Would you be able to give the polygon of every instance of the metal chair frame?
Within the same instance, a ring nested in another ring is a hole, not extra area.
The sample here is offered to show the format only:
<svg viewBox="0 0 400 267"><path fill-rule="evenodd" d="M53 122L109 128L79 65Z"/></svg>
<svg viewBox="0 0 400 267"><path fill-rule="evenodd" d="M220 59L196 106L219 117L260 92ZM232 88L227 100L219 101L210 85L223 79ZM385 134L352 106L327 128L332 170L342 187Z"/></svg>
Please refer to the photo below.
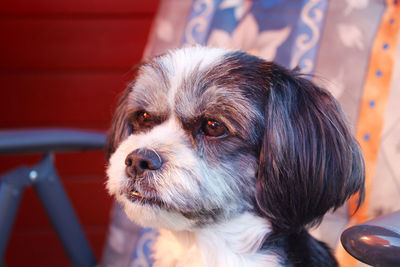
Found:
<svg viewBox="0 0 400 267"><path fill-rule="evenodd" d="M33 167L22 166L8 172L0 177L0 260L4 260L4 256L21 199L25 187L32 186L35 190L71 262L75 266L96 266L96 260L75 213L61 182L54 165L54 153L62 151L74 151L100 149L104 147L106 137L104 133L63 129L44 129L42 130L14 130L0 131L0 154L29 153L40 153L44 155L41 161Z"/></svg>

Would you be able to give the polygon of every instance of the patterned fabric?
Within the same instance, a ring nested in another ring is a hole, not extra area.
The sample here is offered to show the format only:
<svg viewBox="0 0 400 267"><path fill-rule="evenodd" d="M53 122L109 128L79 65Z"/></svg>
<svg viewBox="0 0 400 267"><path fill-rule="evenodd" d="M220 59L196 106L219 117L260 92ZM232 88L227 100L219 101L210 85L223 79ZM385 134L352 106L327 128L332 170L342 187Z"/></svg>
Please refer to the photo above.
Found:
<svg viewBox="0 0 400 267"><path fill-rule="evenodd" d="M154 242L156 238L158 233L157 230L148 228L142 230L139 238L136 245L136 249L134 253L133 258L131 262L130 267L146 267L151 266L152 262L151 255L151 249Z"/></svg>
<svg viewBox="0 0 400 267"><path fill-rule="evenodd" d="M400 5L398 0L253 0L195 0L191 1L171 0L162 0L144 55L146 58L162 53L169 49L195 43L232 49L240 49L268 60L272 60L289 68L299 66L302 72L312 74L311 79L329 90L338 99L347 115L362 148L366 162L367 180L366 186L367 196L366 201L351 223L359 222L400 209L400 169L398 163L400 159L400 114L398 104L400 97L400 52L399 32L400 22ZM354 198L349 205L332 214L328 214L319 228L312 231L316 236L326 242L333 248L337 248L339 235L348 224L353 210ZM349 262L340 247L337 254L344 266L357 266L355 261ZM131 262L135 262L143 254L137 253ZM137 244L146 244L140 238Z"/></svg>
<svg viewBox="0 0 400 267"><path fill-rule="evenodd" d="M121 206L116 202L111 213L112 220L109 229L108 237L104 248L102 261L100 266L115 267L126 267L131 265L133 252L137 250L136 244L139 237L143 239L143 235L141 235L141 229L130 221L125 214ZM142 254L137 254L140 256Z"/></svg>
<svg viewBox="0 0 400 267"><path fill-rule="evenodd" d="M381 188L381 177L374 179L376 170L379 149L381 145L382 133L387 106L393 77L396 52L400 22L394 19L400 20L400 6L397 1L387 0L385 10L380 22L370 54L370 59L363 91L358 119L356 136L363 151L366 168L366 185L367 194L363 205L351 220L349 225L360 223L371 218L370 210L371 205L374 180L376 184L375 186ZM344 266L356 266L356 261L347 254L343 253L343 249L339 248L337 253ZM357 195L349 200L350 212L355 211L357 199ZM380 195L388 194L388 191L381 191Z"/></svg>

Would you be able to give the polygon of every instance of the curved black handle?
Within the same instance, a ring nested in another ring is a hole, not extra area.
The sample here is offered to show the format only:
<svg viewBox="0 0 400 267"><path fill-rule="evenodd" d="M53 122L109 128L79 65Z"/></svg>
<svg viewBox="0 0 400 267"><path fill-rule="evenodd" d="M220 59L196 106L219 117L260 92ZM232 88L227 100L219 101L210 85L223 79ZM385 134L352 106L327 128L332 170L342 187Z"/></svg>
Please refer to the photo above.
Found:
<svg viewBox="0 0 400 267"><path fill-rule="evenodd" d="M51 128L47 129L30 129L8 130L0 130L0 154L25 153L44 153L52 151L71 151L93 149L100 149L104 147L106 142L106 134L103 132L99 132L82 130L66 129Z"/></svg>
<svg viewBox="0 0 400 267"><path fill-rule="evenodd" d="M363 262L373 266L390 267L400 267L400 211L398 211L388 215L351 227L344 231L341 236L341 241L344 248L354 257Z"/></svg>

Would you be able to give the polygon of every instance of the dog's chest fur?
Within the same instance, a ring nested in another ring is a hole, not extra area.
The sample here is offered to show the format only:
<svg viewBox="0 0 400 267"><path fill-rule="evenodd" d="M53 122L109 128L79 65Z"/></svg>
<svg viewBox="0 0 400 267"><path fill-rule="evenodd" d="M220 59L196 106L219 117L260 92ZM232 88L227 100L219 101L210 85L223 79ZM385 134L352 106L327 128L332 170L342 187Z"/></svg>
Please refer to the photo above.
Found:
<svg viewBox="0 0 400 267"><path fill-rule="evenodd" d="M186 266L195 267L214 266L218 267L227 266L281 266L279 257L269 251L259 251L265 236L270 231L270 227L266 221L249 213L246 213L236 218L228 223L224 223L210 227L199 229L196 231L172 231L161 229L160 234L154 246L154 251L153 255L155 259L154 267L171 266Z"/></svg>

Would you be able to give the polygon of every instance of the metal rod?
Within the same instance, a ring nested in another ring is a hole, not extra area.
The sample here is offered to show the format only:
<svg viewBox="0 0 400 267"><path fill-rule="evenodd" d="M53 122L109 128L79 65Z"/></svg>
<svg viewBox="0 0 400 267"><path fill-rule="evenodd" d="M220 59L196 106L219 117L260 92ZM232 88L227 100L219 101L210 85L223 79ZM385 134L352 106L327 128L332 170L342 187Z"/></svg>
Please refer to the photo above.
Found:
<svg viewBox="0 0 400 267"><path fill-rule="evenodd" d="M95 259L88 242L80 225L70 202L64 190L59 178L53 165L53 158L51 153L46 154L42 162L37 165L37 177L33 183L35 189L41 202L47 213L73 265L78 266L94 266L96 263Z"/></svg>
<svg viewBox="0 0 400 267"><path fill-rule="evenodd" d="M12 171L2 176L0 180L0 260L3 260L5 252L11 233L12 228L15 220L24 187L30 184L29 175L30 169L23 167Z"/></svg>

